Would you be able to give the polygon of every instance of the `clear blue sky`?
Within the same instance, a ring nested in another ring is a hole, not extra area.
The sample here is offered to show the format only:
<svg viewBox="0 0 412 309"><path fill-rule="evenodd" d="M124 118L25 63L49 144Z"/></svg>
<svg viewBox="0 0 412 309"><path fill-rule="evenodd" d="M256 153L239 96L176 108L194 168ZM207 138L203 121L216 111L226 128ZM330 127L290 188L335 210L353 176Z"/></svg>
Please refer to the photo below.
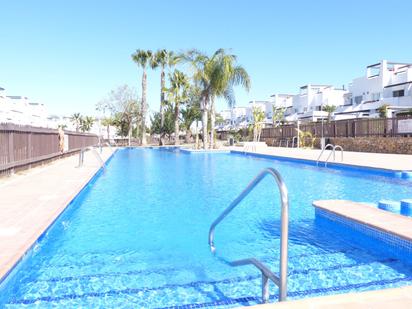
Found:
<svg viewBox="0 0 412 309"><path fill-rule="evenodd" d="M382 59L404 62L412 62L412 18L412 0L398 1L269 1L228 1L166 1L74 1L11 1L5 0L0 2L1 13L0 24L0 86L5 87L9 95L23 95L47 105L50 112L60 114L70 114L78 111L85 114L93 114L96 103L110 90L122 84L137 86L140 93L140 72L129 56L138 48L153 49L163 48L180 51L194 47L209 53L221 47L230 48L252 77L252 89L248 94L240 90L236 92L238 105L245 105L251 99L265 99L273 93L297 92L298 87L307 83L325 83L340 86L363 74L366 66ZM152 110L157 110L159 105L159 71L148 75L148 101ZM224 108L224 102L219 102L218 109Z"/></svg>

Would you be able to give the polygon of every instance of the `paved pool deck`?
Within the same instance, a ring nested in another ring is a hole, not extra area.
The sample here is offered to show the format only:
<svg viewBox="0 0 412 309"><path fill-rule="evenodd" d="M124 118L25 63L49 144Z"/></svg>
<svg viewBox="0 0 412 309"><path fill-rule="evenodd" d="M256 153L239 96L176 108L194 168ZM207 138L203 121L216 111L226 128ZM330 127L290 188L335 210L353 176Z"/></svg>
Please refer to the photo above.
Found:
<svg viewBox="0 0 412 309"><path fill-rule="evenodd" d="M32 246L41 235L59 215L71 201L100 168L100 164L89 150L85 155L83 167L77 169L78 161L78 155L72 156L57 160L49 164L24 171L10 177L0 178L0 281ZM101 156L105 162L112 153L109 149L105 148Z"/></svg>
<svg viewBox="0 0 412 309"><path fill-rule="evenodd" d="M336 159L335 163L340 163L353 166L359 166L400 171L412 171L412 155L396 154L368 153L364 152L354 152L344 151L343 157L343 161L340 160L341 153L336 150ZM280 147L268 147L266 148L258 148L255 153L283 157L316 161L322 151L318 149L303 149ZM228 147L230 150L243 151L243 147ZM322 160L325 160L329 152L328 150L322 155Z"/></svg>

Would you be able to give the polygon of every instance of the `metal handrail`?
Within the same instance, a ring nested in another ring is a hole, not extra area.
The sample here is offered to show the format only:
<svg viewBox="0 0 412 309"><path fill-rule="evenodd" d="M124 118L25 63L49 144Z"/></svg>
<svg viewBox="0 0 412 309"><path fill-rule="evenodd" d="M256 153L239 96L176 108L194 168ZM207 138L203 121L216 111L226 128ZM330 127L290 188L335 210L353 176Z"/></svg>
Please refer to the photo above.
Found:
<svg viewBox="0 0 412 309"><path fill-rule="evenodd" d="M266 168L257 175L239 195L220 215L211 225L209 231L209 245L213 254L216 250L214 243L214 234L216 226L255 188L267 175L271 175L274 177L280 193L281 211L281 228L280 261L279 278L264 265L256 259L252 258L236 261L229 263L233 266L252 264L258 268L262 273L262 298L263 302L267 302L269 298L268 285L268 279L272 280L279 288L279 301L283 301L286 300L287 294L287 267L288 245L288 211L289 205L287 188L279 172L272 168Z"/></svg>
<svg viewBox="0 0 412 309"><path fill-rule="evenodd" d="M332 147L331 148L333 154L334 145L330 144L327 144L322 150L320 154L317 159L316 164L318 165L319 162L325 150L327 150L328 147Z"/></svg>
<svg viewBox="0 0 412 309"><path fill-rule="evenodd" d="M341 152L341 163L343 160L343 148L339 145L335 145L333 148L332 152L333 154L333 161L336 161L336 158L335 153L337 148L339 148ZM331 155L330 153L325 162L325 167L326 167Z"/></svg>
<svg viewBox="0 0 412 309"><path fill-rule="evenodd" d="M100 155L93 146L88 146L90 147L85 147L80 150L79 155L79 163L78 167L82 167L84 162L84 155L85 151L90 150L91 150L93 154L94 154L96 158L99 162L102 168L105 169L105 164L101 156Z"/></svg>
<svg viewBox="0 0 412 309"><path fill-rule="evenodd" d="M339 145L335 145L334 148L334 153L338 147L341 152L341 161L343 161L343 152L344 152L342 147ZM335 156L334 159L335 161Z"/></svg>

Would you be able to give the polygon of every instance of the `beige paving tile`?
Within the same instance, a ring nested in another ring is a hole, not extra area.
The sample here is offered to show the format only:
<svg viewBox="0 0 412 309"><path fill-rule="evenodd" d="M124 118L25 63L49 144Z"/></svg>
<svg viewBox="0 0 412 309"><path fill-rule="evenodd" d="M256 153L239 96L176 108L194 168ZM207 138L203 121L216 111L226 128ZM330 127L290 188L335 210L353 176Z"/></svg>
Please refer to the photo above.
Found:
<svg viewBox="0 0 412 309"><path fill-rule="evenodd" d="M396 154L367 153L363 152L354 152L344 151L343 161L340 161L340 153L336 152L336 163L340 163L349 165L362 166L384 169L405 171L412 170L412 155ZM289 157L298 159L317 160L321 152L319 149L303 149L280 147L268 147L265 149L259 148L258 153L284 157ZM243 151L241 147L230 147L231 150ZM324 161L327 156L326 154L327 150L322 157Z"/></svg>

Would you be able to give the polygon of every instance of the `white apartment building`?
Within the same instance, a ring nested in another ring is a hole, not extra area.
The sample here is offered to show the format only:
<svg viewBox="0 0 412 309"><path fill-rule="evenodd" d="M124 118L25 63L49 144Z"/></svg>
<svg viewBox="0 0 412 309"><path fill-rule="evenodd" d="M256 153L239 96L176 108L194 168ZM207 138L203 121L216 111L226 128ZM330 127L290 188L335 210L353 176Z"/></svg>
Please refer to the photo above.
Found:
<svg viewBox="0 0 412 309"><path fill-rule="evenodd" d="M231 109L224 110L219 113L222 117L224 119L225 123L222 125L217 126L216 129L221 130L227 130L237 128L242 128L247 127L248 123L249 123L248 118L249 113L250 115L249 109L251 108L247 107L234 107Z"/></svg>
<svg viewBox="0 0 412 309"><path fill-rule="evenodd" d="M300 87L300 93L292 97L292 105L285 114L285 121L292 121L300 120L305 121L317 121L328 117L328 113L322 110L326 106L340 106L344 104L344 96L348 90L336 88L331 85L324 85L308 84Z"/></svg>
<svg viewBox="0 0 412 309"><path fill-rule="evenodd" d="M384 105L388 106L388 116L391 117L398 111L412 108L412 64L408 63L404 63L390 62L386 60L382 60L381 62L367 66L365 76L354 79L349 85L349 92L345 96L345 101L344 105L338 109L335 114L335 119L341 119L361 117L378 117L379 113L378 109Z"/></svg>
<svg viewBox="0 0 412 309"><path fill-rule="evenodd" d="M265 113L265 123L270 124L272 124L273 110L273 101L270 100L266 101L260 101L254 100L249 102L249 107L247 111L246 119L249 123L253 122L253 108L258 108Z"/></svg>
<svg viewBox="0 0 412 309"><path fill-rule="evenodd" d="M291 115L294 114L293 103L294 94L275 94L271 95L270 100L272 103L272 114L270 115L270 119L274 118L273 117L273 110L278 111L283 111L284 116L286 117Z"/></svg>

